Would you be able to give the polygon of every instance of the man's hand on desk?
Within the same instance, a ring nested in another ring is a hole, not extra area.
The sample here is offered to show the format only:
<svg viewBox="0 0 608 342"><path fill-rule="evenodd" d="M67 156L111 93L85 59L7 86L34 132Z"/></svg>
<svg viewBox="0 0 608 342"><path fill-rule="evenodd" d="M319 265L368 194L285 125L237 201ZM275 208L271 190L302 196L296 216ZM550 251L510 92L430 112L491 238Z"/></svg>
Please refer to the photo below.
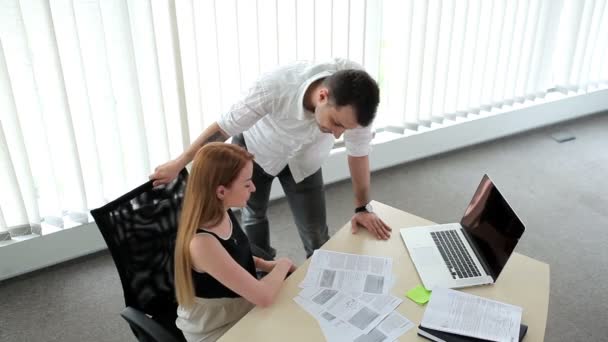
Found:
<svg viewBox="0 0 608 342"><path fill-rule="evenodd" d="M356 234L360 226L364 227L378 238L382 240L386 240L390 238L391 232L392 229L373 212L367 212L366 211L357 213L352 217L351 222L351 230L353 234Z"/></svg>

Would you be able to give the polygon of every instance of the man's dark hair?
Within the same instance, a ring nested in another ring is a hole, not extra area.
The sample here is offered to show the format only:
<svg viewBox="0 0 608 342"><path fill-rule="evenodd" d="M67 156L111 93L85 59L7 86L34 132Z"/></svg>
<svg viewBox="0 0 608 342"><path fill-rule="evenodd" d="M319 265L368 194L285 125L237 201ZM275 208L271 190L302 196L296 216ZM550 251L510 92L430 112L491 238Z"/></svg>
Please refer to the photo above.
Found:
<svg viewBox="0 0 608 342"><path fill-rule="evenodd" d="M374 119L379 102L379 88L375 80L366 72L362 70L350 69L339 71L326 78L323 82L329 89L329 99L330 103L338 107L348 105L352 105L356 115L358 124L364 127L368 126Z"/></svg>

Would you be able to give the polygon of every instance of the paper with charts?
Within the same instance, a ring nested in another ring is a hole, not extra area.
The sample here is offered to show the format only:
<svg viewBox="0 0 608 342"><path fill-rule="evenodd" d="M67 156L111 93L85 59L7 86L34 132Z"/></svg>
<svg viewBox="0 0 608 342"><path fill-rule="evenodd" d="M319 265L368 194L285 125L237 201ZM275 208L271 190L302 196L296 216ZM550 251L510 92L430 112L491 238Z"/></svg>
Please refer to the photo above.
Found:
<svg viewBox="0 0 608 342"><path fill-rule="evenodd" d="M326 319L330 322L337 318L337 320L343 321L350 327L356 330L357 335L368 333L399 305L403 300L392 295L372 295L357 293L348 293L332 289L316 288L304 288L294 300L299 304L306 307L308 312L313 314L316 318Z"/></svg>
<svg viewBox="0 0 608 342"><path fill-rule="evenodd" d="M366 334L361 335L353 339L354 342L390 342L394 341L409 330L414 327L414 324L405 317L396 311L393 311L376 327ZM321 328L327 341L332 342L346 341L343 332L324 322L320 322Z"/></svg>
<svg viewBox="0 0 608 342"><path fill-rule="evenodd" d="M294 299L300 306L317 320L320 326L326 341L331 342L353 341L356 342L390 342L395 340L409 330L414 327L413 323L396 311L392 311L377 324L371 322L370 312L376 312L373 310L364 310L368 312L353 318L355 322L348 322L320 308L298 296ZM355 325L360 325L368 327L373 325L377 325L366 333L362 333L360 328ZM366 321L370 324L365 324L366 319L361 316L368 316ZM324 289L322 291L334 291L336 290Z"/></svg>
<svg viewBox="0 0 608 342"><path fill-rule="evenodd" d="M317 250L313 255L305 278L300 284L300 288L311 287L317 287L328 288L350 292L359 292L373 294L387 294L392 281L392 266L393 260L390 258L351 254L321 250Z"/></svg>
<svg viewBox="0 0 608 342"><path fill-rule="evenodd" d="M415 325L395 310L404 300L389 293L395 279L392 273L392 258L351 254L319 250L313 254L306 276L300 284L302 291L293 299L299 306L316 319L326 340L333 342L349 341L364 342L392 342Z"/></svg>

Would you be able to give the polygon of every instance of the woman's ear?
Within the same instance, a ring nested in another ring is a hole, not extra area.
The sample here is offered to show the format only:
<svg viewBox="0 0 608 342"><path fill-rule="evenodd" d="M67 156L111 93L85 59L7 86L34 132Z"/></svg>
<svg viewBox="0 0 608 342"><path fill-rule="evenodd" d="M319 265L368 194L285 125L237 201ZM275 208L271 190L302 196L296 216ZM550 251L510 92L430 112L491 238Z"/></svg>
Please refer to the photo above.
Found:
<svg viewBox="0 0 608 342"><path fill-rule="evenodd" d="M219 199L223 201L225 196L226 191L226 187L222 185L221 185L217 187L216 191L216 195L218 198Z"/></svg>
<svg viewBox="0 0 608 342"><path fill-rule="evenodd" d="M327 100L329 96L329 90L326 88L321 88L318 93L319 100L322 102Z"/></svg>

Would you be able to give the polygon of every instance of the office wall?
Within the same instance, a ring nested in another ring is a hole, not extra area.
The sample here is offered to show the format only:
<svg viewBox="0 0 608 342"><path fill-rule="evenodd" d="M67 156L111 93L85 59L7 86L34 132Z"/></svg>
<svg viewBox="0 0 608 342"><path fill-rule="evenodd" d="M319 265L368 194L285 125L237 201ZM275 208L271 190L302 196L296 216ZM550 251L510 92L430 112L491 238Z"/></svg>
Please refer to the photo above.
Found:
<svg viewBox="0 0 608 342"><path fill-rule="evenodd" d="M540 127L608 110L608 90L601 90L592 93L574 96L564 99L515 110L506 113L426 132L404 137L396 137L390 134L378 134L371 156L371 165L373 171L442 153ZM91 253L105 249L105 244L94 223L92 223L51 234L14 243L0 247L0 280L12 277ZM349 178L344 148L334 151L324 165L324 177L327 183L331 183ZM271 195L272 200L283 196L280 186L274 186Z"/></svg>

